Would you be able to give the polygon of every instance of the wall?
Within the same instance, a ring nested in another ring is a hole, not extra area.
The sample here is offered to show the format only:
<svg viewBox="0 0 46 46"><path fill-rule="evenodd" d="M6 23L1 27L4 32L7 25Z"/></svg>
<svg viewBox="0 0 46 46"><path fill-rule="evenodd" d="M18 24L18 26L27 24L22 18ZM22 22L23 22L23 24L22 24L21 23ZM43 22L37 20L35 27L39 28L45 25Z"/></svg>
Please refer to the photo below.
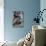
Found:
<svg viewBox="0 0 46 46"><path fill-rule="evenodd" d="M0 0L0 8L4 6L4 0Z"/></svg>
<svg viewBox="0 0 46 46"><path fill-rule="evenodd" d="M4 9L4 30L5 40L10 41L17 41L21 38L23 37L31 30L34 17L38 16L34 13L37 12L38 12L40 8L40 0L4 0L4 6L5 4ZM12 17L14 9L17 10L24 11L24 27L20 28L22 27L17 28L13 28L12 25Z"/></svg>
<svg viewBox="0 0 46 46"><path fill-rule="evenodd" d="M0 0L0 42L4 41L4 7L3 9L4 4L3 1L5 0Z"/></svg>
<svg viewBox="0 0 46 46"><path fill-rule="evenodd" d="M45 7L46 3L46 0L41 0L40 3L40 7L41 11L44 9L46 9L46 5ZM46 26L46 19L45 21L46 17L46 11L44 11L42 16L44 20L43 19L43 23L41 20L41 25Z"/></svg>
<svg viewBox="0 0 46 46"><path fill-rule="evenodd" d="M40 0L40 10L46 9L46 0ZM40 21L40 25L45 26L46 27L46 11L43 14L42 16L44 20L43 20L43 22L42 21ZM45 37L45 43L46 43L46 37ZM46 35L45 35L46 36Z"/></svg>

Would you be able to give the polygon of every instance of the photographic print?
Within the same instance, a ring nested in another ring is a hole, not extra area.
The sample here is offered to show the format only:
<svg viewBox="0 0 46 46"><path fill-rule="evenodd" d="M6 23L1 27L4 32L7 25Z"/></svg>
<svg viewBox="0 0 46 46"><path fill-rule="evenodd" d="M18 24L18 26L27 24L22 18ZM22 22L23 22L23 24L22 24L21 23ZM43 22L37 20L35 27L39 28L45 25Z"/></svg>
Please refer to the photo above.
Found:
<svg viewBox="0 0 46 46"><path fill-rule="evenodd" d="M13 26L16 27L23 27L24 25L24 12L22 11L14 11L13 16Z"/></svg>

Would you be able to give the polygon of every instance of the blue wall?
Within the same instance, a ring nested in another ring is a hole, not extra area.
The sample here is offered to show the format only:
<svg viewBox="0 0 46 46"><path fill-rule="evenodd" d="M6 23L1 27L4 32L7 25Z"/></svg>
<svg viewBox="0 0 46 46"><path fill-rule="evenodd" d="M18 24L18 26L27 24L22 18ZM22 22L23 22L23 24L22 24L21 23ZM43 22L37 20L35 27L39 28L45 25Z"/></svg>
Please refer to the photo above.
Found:
<svg viewBox="0 0 46 46"><path fill-rule="evenodd" d="M4 18L5 16L4 21L4 28L5 34L4 32L5 38L5 40L10 41L17 41L21 38L25 36L31 29L32 25L32 20L33 22L34 17L36 17L35 11L36 12L39 8L40 10L40 0L5 0L4 3L5 1L4 6L5 4L4 13ZM24 27L20 28L22 27L17 28L13 28L12 25L12 17L14 9L17 10L24 11Z"/></svg>

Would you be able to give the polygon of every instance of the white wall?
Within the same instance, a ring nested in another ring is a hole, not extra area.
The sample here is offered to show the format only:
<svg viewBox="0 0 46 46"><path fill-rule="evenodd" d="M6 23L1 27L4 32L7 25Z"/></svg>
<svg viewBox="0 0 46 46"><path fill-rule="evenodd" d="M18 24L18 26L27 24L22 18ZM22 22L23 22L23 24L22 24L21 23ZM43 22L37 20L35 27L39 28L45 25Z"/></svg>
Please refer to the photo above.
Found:
<svg viewBox="0 0 46 46"><path fill-rule="evenodd" d="M5 0L0 0L0 42L4 41L4 7L3 9L4 4L3 1Z"/></svg>
<svg viewBox="0 0 46 46"><path fill-rule="evenodd" d="M0 7L3 7L4 5L4 0L0 0Z"/></svg>

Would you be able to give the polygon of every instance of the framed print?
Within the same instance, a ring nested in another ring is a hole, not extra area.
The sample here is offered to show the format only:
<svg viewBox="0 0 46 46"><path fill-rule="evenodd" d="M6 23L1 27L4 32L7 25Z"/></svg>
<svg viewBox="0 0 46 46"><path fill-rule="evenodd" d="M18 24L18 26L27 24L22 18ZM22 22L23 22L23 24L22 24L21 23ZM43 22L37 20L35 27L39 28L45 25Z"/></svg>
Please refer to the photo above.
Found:
<svg viewBox="0 0 46 46"><path fill-rule="evenodd" d="M24 25L24 12L22 11L14 11L13 16L13 27L23 27Z"/></svg>

